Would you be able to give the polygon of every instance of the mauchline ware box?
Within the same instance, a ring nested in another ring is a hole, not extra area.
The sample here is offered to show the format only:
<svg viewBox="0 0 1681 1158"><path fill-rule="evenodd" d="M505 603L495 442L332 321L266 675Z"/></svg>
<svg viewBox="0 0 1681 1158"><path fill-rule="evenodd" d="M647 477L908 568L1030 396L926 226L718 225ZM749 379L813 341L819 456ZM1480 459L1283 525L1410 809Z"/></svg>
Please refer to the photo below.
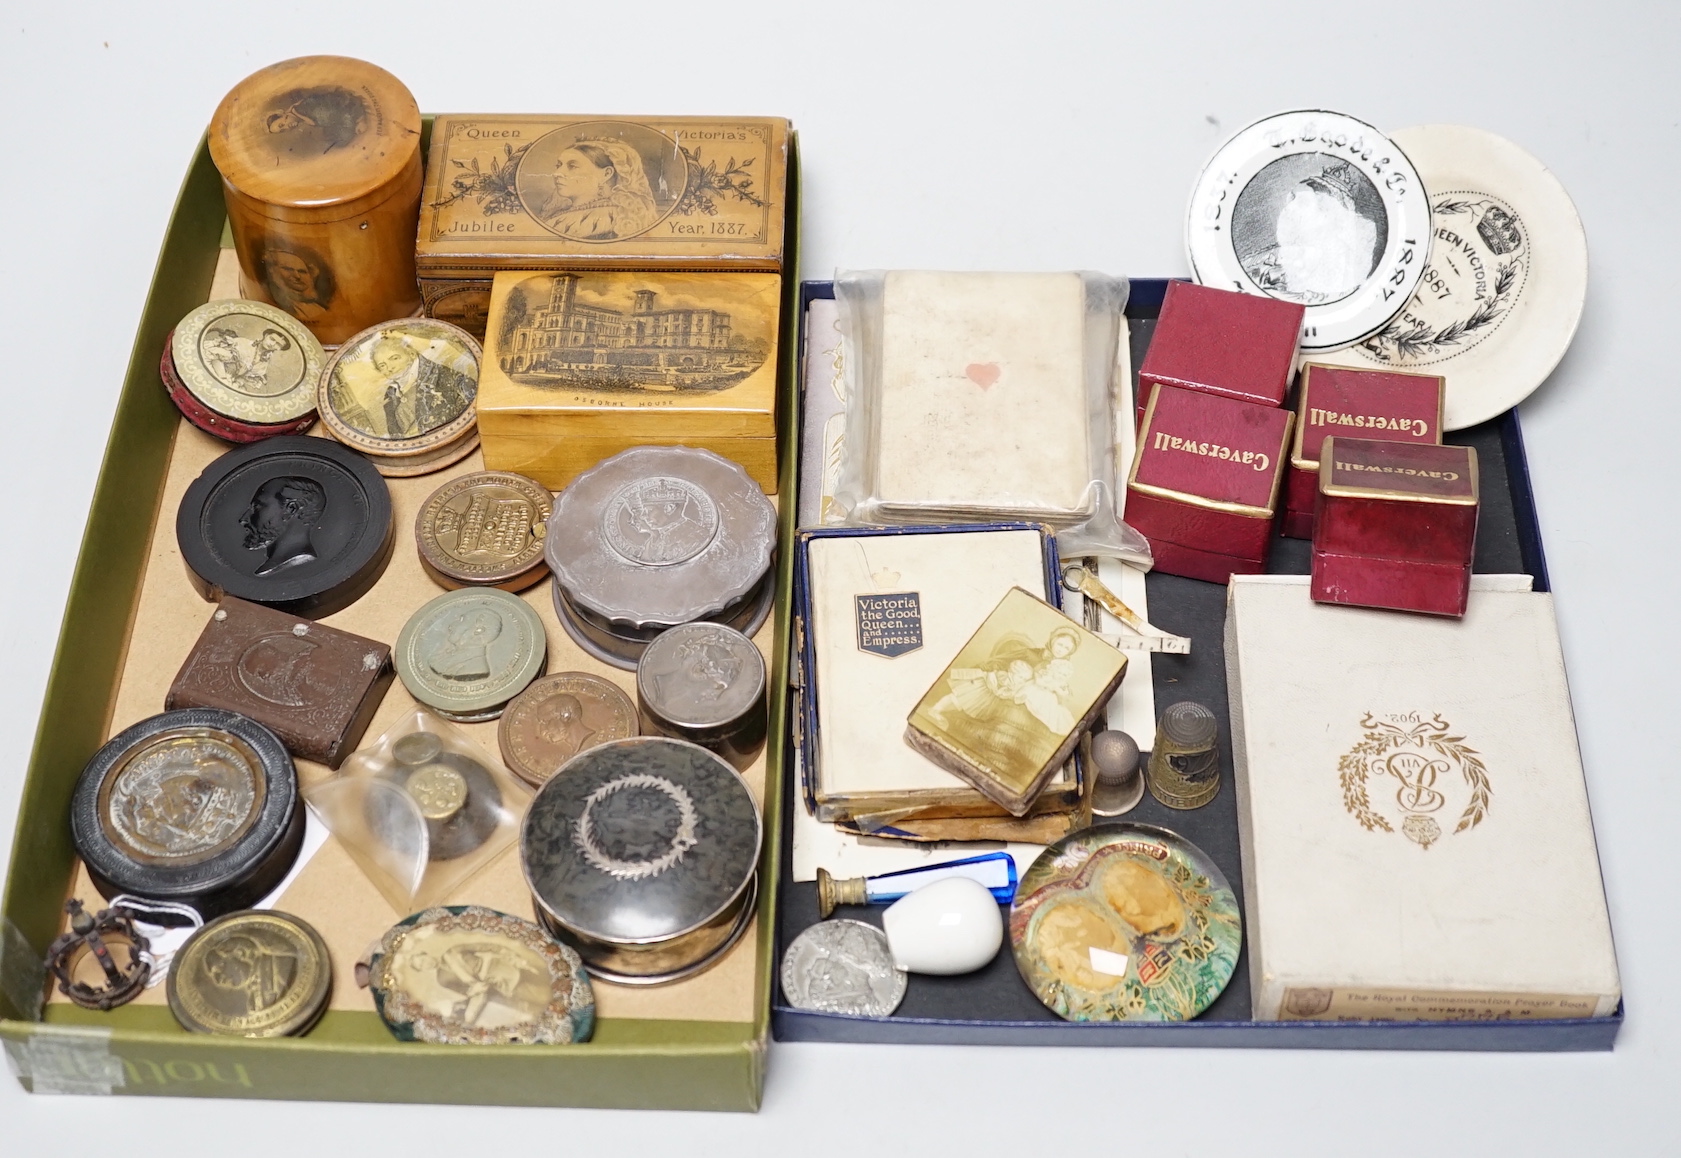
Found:
<svg viewBox="0 0 1681 1158"><path fill-rule="evenodd" d="M252 1040L194 1035L179 1028L165 1006L133 1004L101 1015L56 1000L44 1007L43 954L59 929L76 870L67 815L78 772L107 736L121 679L133 651L149 644L133 627L150 565L180 568L176 558L149 559L157 519L174 520L162 499L177 438L206 439L184 425L157 376L158 357L171 326L207 296L227 234L220 180L202 143L192 161L168 227L118 403L66 609L24 789L0 925L0 1032L11 1067L27 1089L47 1091L321 1100L755 1110L761 1098L769 1023L782 783L782 746L769 745L764 791L765 851L761 865L757 936L743 990L723 1004L747 1013L732 1019L601 1017L592 1042L579 1046L441 1046L396 1042L373 1012L330 1010L310 1036L295 1039ZM786 669L795 454L784 465L769 711L772 734L784 735L788 706ZM798 423L790 341L777 351L780 440L793 446ZM792 284L783 301L782 332L792 334ZM791 179L788 238L792 249L797 213Z"/></svg>
<svg viewBox="0 0 1681 1158"><path fill-rule="evenodd" d="M1197 1020L1174 1023L1080 1023L1061 1021L1035 999L1020 978L1008 950L977 973L959 977L911 977L905 1000L892 1017L878 1019L793 1009L779 989L773 998L772 1025L776 1040L925 1044L1050 1045L1447 1050L1535 1052L1611 1050L1622 1021L1622 1006L1608 1017L1440 1022L1358 1021L1258 1021L1254 1015L1246 947L1235 976L1220 997ZM1227 705L1224 635L1227 587L1154 572L1147 577L1151 621L1166 630L1189 635L1195 640L1190 656L1152 656L1157 709L1179 700L1192 699L1210 706L1221 720L1222 790L1207 807L1176 813L1148 797L1124 819L1177 830L1211 855L1240 896L1244 888ZM1446 435L1447 443L1474 447L1478 455L1480 504L1475 570L1483 574L1529 574L1536 592L1549 588L1516 411L1493 420ZM792 841L784 836L777 918L778 951L819 918L815 883L793 883ZM1134 279L1127 309L1133 367L1143 363L1167 281ZM1309 543L1275 537L1267 569L1274 573L1307 575ZM806 282L801 286L799 314L804 355L806 308L812 299L833 296L829 284ZM804 806L795 787L783 790L784 833L791 832L792 809ZM838 915L880 923L880 909L850 908ZM820 439L821 424L804 435ZM796 773L791 759L784 766L789 777Z"/></svg>

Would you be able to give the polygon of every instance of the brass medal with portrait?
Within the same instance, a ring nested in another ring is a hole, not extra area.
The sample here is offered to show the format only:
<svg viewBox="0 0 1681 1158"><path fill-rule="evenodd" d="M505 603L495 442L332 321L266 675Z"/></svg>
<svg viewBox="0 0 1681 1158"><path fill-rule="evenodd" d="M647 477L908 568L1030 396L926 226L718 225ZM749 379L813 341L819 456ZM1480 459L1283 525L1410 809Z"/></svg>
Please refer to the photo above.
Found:
<svg viewBox="0 0 1681 1158"><path fill-rule="evenodd" d="M175 954L167 979L167 999L178 1022L190 1032L254 1038L298 1036L308 1032L326 1010L332 986L331 961L325 942L309 923L284 912L251 910L226 914L195 931Z"/></svg>
<svg viewBox="0 0 1681 1158"><path fill-rule="evenodd" d="M1010 912L1009 935L1019 973L1037 997L1060 1017L1077 1021L1181 1021L1198 1016L1220 995L1232 977L1243 941L1238 902L1221 870L1206 853L1174 832L1147 825L1113 822L1080 830L1047 847L1022 878Z"/></svg>
<svg viewBox="0 0 1681 1158"><path fill-rule="evenodd" d="M317 339L293 317L261 302L234 299L208 302L191 311L176 326L170 342L172 368L182 385L199 401L217 413L247 424L276 424L292 422L315 411L317 386L325 356Z"/></svg>
<svg viewBox="0 0 1681 1158"><path fill-rule="evenodd" d="M478 444L476 407L481 350L476 340L459 328L438 320L415 318L381 323L351 337L329 360L320 377L317 402L325 426L335 438L369 456L381 474L399 477L439 470L471 452Z"/></svg>
<svg viewBox="0 0 1681 1158"><path fill-rule="evenodd" d="M570 1044L588 1041L594 1029L595 1002L591 980L576 952L546 936L535 924L486 908L471 905L432 908L405 918L386 933L366 961L366 978L380 1016L398 1040L450 1044Z"/></svg>
<svg viewBox="0 0 1681 1158"><path fill-rule="evenodd" d="M567 761L588 747L637 735L639 727L636 707L622 690L602 678L583 672L562 672L539 678L509 704L497 728L500 751L509 769L532 786L539 787Z"/></svg>
<svg viewBox="0 0 1681 1158"><path fill-rule="evenodd" d="M492 588L462 588L434 598L412 615L399 634L392 658L400 678L416 700L458 722L478 722L500 717L506 704L542 672L547 656L545 628L536 613L516 595Z"/></svg>

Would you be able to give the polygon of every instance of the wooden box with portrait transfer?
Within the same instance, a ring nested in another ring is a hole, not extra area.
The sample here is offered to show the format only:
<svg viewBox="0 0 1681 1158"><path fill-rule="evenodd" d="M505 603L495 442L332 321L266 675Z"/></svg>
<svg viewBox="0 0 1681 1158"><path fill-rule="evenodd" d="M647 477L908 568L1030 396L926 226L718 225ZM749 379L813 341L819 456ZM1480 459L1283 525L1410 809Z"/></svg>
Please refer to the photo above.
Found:
<svg viewBox="0 0 1681 1158"><path fill-rule="evenodd" d="M659 273L616 271L496 274L476 406L486 468L523 474L556 491L599 462L631 447L683 445L707 449L738 463L767 494L777 491L775 389L782 279L772 273Z"/></svg>
<svg viewBox="0 0 1681 1158"><path fill-rule="evenodd" d="M428 313L478 334L485 332L492 275L500 270L782 270L787 236L789 123L780 118L438 115L434 123L414 256Z"/></svg>

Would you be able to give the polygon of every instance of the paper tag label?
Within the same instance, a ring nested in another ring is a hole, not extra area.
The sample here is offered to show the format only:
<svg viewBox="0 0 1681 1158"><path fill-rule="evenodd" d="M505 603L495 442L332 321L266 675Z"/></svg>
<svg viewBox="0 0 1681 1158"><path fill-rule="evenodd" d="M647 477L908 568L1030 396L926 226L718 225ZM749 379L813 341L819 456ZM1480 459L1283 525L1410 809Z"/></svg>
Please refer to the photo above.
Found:
<svg viewBox="0 0 1681 1158"><path fill-rule="evenodd" d="M865 652L891 658L918 650L924 645L919 592L856 594L855 605L858 649Z"/></svg>
<svg viewBox="0 0 1681 1158"><path fill-rule="evenodd" d="M1594 996L1577 995L1520 994L1388 989L1339 989L1293 988L1286 991L1279 1015L1279 1020L1397 1020L1420 1021L1467 1020L1514 1020L1584 1018L1593 1016L1599 1000Z"/></svg>

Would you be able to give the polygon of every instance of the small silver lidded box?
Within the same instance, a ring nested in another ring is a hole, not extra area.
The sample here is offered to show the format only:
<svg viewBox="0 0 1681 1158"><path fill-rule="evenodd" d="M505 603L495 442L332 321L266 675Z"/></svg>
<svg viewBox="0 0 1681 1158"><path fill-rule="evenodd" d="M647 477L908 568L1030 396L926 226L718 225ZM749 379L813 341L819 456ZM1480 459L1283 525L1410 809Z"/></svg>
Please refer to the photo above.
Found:
<svg viewBox="0 0 1681 1158"><path fill-rule="evenodd" d="M686 447L646 447L623 451L581 475L557 498L548 526L545 553L555 578L554 599L560 622L577 643L595 657L627 670L634 668L647 643L669 627L700 620L720 621L750 636L767 617L774 593L768 577L776 529L776 509L740 466L709 451Z"/></svg>
<svg viewBox="0 0 1681 1158"><path fill-rule="evenodd" d="M571 759L536 792L520 830L520 860L539 921L553 937L577 950L593 976L622 984L651 985L677 980L703 970L720 960L751 923L757 889L756 871L762 840L762 824L755 801L744 779L724 759L690 742L663 737L634 737L591 747Z"/></svg>
<svg viewBox="0 0 1681 1158"><path fill-rule="evenodd" d="M720 623L698 622L673 627L648 644L637 666L637 701L644 734L660 734L694 742L726 758L737 768L745 771L763 746L766 734L766 664L756 645L740 632Z"/></svg>

